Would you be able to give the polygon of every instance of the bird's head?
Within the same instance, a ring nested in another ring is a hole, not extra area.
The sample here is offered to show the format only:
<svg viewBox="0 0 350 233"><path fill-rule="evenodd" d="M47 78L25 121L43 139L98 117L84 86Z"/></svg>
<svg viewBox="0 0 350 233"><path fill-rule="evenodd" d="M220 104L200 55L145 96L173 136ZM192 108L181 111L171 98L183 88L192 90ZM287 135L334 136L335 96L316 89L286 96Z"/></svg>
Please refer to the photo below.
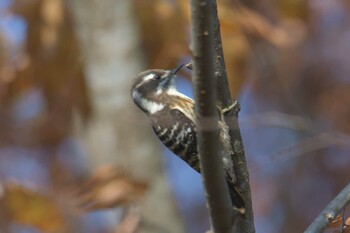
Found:
<svg viewBox="0 0 350 233"><path fill-rule="evenodd" d="M131 95L133 100L137 106L141 108L144 112L149 113L153 113L162 109L164 103L162 103L162 97L172 91L176 90L175 81L176 73L184 66L182 65L172 70L168 70L154 69L145 71L139 74L135 80L132 86L131 91Z"/></svg>

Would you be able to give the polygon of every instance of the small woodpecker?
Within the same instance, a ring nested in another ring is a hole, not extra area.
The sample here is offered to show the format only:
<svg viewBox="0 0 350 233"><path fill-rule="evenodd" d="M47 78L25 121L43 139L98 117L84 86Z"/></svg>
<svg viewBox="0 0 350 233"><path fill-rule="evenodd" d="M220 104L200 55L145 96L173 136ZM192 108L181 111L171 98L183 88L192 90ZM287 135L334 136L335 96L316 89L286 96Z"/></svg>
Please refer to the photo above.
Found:
<svg viewBox="0 0 350 233"><path fill-rule="evenodd" d="M139 74L132 85L131 91L131 95L134 102L149 118L153 129L158 138L167 148L184 161L191 167L198 172L200 172L199 158L197 148L196 131L194 107L194 100L177 91L175 84L176 73L183 67L181 66L173 70L168 70L154 69L145 71ZM223 164L232 202L235 209L244 215L245 209L244 200L236 182L235 174L232 170L232 161L223 155ZM229 144L227 141L227 127L220 127L220 136L226 140L223 144ZM218 123L222 126L223 120Z"/></svg>

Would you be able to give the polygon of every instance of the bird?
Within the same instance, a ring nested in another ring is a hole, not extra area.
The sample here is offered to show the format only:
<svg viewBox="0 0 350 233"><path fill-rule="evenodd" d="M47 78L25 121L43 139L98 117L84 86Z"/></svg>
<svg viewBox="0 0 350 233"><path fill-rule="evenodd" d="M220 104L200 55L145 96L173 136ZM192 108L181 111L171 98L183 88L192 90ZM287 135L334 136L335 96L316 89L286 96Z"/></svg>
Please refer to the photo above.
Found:
<svg viewBox="0 0 350 233"><path fill-rule="evenodd" d="M183 66L183 64L172 70L154 69L147 70L138 74L131 87L131 96L133 101L139 109L143 111L148 117L153 130L156 135L163 144L171 151L196 171L200 173L200 168L199 157L197 147L197 129L195 121L194 100L183 94L178 91L175 83L176 75ZM223 163L226 181L228 185L231 199L234 209L243 215L245 212L245 206L241 191L236 182L236 177L232 169L232 160L227 158L231 155L226 151L226 156L223 156ZM226 138L221 135L228 135L227 126L220 121L218 125L221 126L220 138ZM223 144L229 144L227 140L223 139Z"/></svg>

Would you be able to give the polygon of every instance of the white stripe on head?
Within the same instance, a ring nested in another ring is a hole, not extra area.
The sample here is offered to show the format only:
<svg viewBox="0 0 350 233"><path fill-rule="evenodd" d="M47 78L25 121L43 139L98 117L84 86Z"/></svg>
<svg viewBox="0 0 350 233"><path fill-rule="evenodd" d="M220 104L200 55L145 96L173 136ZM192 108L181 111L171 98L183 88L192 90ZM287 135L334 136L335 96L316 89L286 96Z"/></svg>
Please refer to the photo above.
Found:
<svg viewBox="0 0 350 233"><path fill-rule="evenodd" d="M143 77L143 82L147 82L148 80L153 79L156 75L153 73L151 73Z"/></svg>
<svg viewBox="0 0 350 233"><path fill-rule="evenodd" d="M141 82L137 85L136 85L134 89L137 89L138 88L145 83L150 80L154 78L155 76L155 74L153 73L151 73L143 77Z"/></svg>

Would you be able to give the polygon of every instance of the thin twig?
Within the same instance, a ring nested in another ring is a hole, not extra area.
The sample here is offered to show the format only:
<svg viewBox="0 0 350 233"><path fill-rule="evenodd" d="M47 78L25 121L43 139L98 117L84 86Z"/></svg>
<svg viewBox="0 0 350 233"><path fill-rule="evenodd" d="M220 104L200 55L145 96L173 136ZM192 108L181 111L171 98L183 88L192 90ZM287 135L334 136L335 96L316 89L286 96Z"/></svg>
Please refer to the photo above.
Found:
<svg viewBox="0 0 350 233"><path fill-rule="evenodd" d="M194 86L195 95L196 125L197 123L198 146L203 183L205 187L213 233L232 233L232 225L231 218L233 211L226 182L224 176L223 166L220 154L220 145L219 128L208 130L204 130L209 118L212 124L218 124L218 119L216 103L217 93L214 87L216 86L216 79L214 73L214 52L213 45L214 41L213 28L213 21L212 0L191 0L192 36L191 44L193 61L193 74L192 78Z"/></svg>
<svg viewBox="0 0 350 233"><path fill-rule="evenodd" d="M326 228L329 223L333 221L336 217L350 202L350 183L328 204L328 205L321 213L312 223L305 231L304 233L317 233L322 232Z"/></svg>

